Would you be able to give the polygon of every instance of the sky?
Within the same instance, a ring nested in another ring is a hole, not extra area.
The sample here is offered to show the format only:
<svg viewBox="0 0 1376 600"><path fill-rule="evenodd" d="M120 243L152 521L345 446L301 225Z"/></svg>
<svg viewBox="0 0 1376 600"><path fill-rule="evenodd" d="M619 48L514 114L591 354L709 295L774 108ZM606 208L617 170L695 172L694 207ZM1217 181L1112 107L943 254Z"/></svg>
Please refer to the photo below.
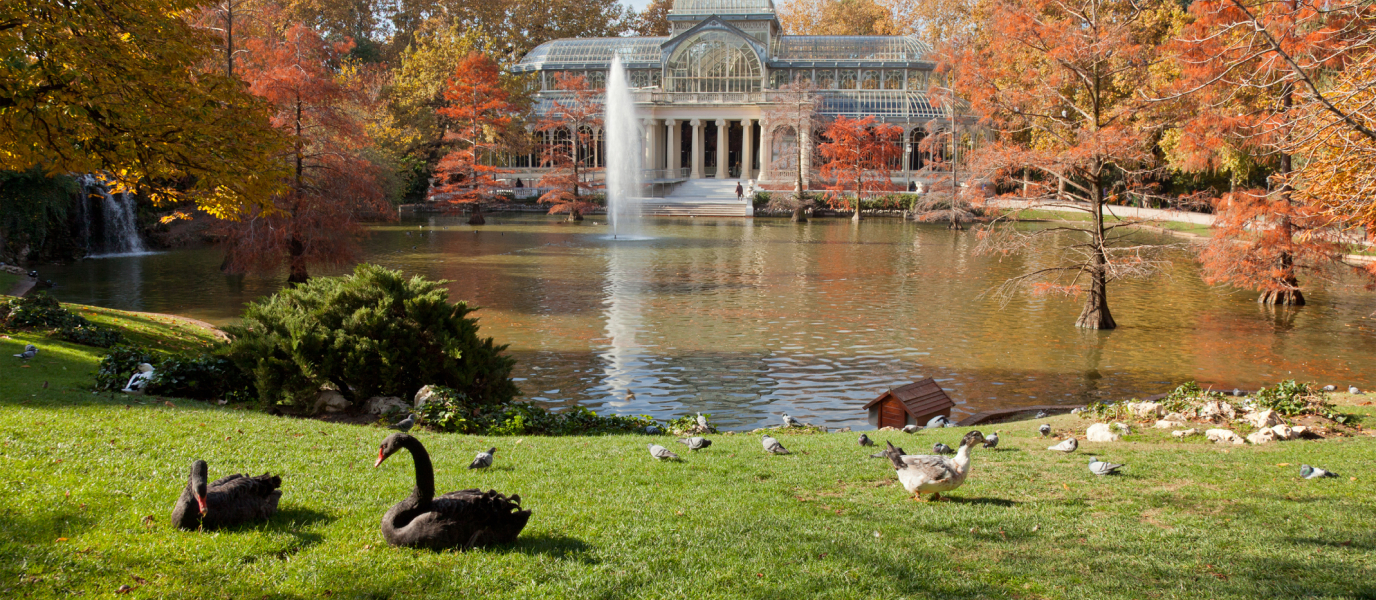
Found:
<svg viewBox="0 0 1376 600"><path fill-rule="evenodd" d="M630 6L637 11L643 10L648 4L650 0L622 0L622 3Z"/></svg>

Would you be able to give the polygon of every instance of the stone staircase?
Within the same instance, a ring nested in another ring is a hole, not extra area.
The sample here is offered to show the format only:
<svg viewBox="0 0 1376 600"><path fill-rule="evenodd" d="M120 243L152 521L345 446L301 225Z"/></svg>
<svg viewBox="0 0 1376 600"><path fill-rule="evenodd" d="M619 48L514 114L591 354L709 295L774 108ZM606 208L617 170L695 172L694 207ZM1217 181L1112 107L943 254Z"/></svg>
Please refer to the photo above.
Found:
<svg viewBox="0 0 1376 600"><path fill-rule="evenodd" d="M647 198L641 201L641 214L645 216L692 217L753 217L753 206L748 202L738 201L735 194L737 180L691 179L677 186L671 194L662 198Z"/></svg>

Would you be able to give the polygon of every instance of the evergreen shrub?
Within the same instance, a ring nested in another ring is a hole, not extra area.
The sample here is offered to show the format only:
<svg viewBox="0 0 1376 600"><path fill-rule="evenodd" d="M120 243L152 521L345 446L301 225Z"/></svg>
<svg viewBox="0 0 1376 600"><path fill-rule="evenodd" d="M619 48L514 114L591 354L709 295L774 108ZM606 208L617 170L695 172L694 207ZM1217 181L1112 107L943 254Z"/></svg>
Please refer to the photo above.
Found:
<svg viewBox="0 0 1376 600"><path fill-rule="evenodd" d="M448 388L434 386L432 398L418 411L419 423L434 429L449 432L485 435L575 435L621 433L643 433L647 426L664 427L653 418L645 415L633 416L608 415L602 417L586 407L578 406L555 412L543 407L527 403L509 403L505 405L473 405L464 393Z"/></svg>
<svg viewBox="0 0 1376 600"><path fill-rule="evenodd" d="M509 376L515 360L503 354L506 346L478 336L477 320L466 316L474 310L462 302L450 303L442 282L419 277L405 278L400 272L373 265L359 265L351 276L320 277L250 304L240 325L226 328L232 339L227 356L252 378L259 398L270 405L309 407L322 386L331 384L359 407L361 400L374 396L412 397L422 385L441 385L463 393L473 407L505 407L519 392Z"/></svg>

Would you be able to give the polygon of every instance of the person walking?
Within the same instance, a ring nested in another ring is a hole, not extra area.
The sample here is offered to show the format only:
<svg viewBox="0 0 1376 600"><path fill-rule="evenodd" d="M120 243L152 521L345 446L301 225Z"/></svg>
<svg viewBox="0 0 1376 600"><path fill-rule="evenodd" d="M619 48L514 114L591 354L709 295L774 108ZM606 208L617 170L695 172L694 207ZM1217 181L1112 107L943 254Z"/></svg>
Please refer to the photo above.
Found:
<svg viewBox="0 0 1376 600"><path fill-rule="evenodd" d="M738 201L743 201L744 189L740 181L738 181L735 191L736 195L737 195Z"/></svg>

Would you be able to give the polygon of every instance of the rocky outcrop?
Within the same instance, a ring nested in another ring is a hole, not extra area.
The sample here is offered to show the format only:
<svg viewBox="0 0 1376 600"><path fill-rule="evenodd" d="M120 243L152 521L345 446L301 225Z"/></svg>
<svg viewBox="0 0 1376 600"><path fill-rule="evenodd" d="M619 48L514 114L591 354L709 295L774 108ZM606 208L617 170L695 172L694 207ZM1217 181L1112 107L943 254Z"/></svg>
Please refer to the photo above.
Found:
<svg viewBox="0 0 1376 600"><path fill-rule="evenodd" d="M1093 442L1116 442L1120 440L1121 436L1113 431L1109 424L1101 423L1090 425L1086 432L1086 441Z"/></svg>
<svg viewBox="0 0 1376 600"><path fill-rule="evenodd" d="M1242 445L1247 442L1242 437L1230 430L1224 429L1208 429L1205 434L1209 440L1215 443L1227 443L1237 445Z"/></svg>

